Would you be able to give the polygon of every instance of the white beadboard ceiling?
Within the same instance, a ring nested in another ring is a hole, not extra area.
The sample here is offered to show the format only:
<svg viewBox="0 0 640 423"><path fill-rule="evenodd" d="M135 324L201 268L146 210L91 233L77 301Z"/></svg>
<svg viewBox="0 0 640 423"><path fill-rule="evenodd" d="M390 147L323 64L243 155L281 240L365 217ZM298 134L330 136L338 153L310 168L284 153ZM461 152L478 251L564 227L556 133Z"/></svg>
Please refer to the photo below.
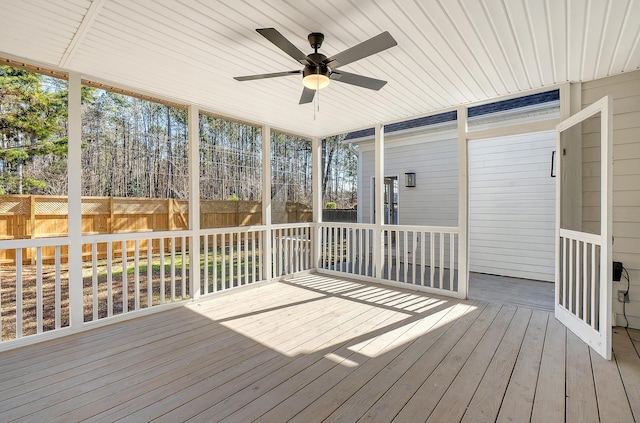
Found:
<svg viewBox="0 0 640 423"><path fill-rule="evenodd" d="M640 0L193 0L1 0L0 5L0 56L63 70L77 71L89 79L187 104L194 104L207 111L307 136L324 136L430 113L455 106L570 81L586 81L640 69ZM314 104L298 105L302 87L300 75L246 82L234 81L233 76L301 69L300 65L256 32L255 28L274 27L305 53L312 52L306 38L309 32L323 32L326 38L320 52L330 56L387 30L398 41L398 46L340 69L389 81L379 92L332 81L329 87L320 91L319 110L314 113Z"/></svg>

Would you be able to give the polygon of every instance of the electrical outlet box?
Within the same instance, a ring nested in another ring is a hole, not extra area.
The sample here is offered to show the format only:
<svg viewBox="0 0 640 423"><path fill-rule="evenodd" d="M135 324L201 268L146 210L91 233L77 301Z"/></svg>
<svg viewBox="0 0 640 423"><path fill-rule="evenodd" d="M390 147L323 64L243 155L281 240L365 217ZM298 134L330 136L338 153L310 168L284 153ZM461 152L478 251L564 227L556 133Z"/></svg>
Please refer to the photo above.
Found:
<svg viewBox="0 0 640 423"><path fill-rule="evenodd" d="M623 265L621 262L613 261L612 272L613 273L612 277L613 281L621 281Z"/></svg>
<svg viewBox="0 0 640 423"><path fill-rule="evenodd" d="M623 290L618 290L617 292L618 296L618 300L619 302L628 303L630 302L629 295L627 291Z"/></svg>

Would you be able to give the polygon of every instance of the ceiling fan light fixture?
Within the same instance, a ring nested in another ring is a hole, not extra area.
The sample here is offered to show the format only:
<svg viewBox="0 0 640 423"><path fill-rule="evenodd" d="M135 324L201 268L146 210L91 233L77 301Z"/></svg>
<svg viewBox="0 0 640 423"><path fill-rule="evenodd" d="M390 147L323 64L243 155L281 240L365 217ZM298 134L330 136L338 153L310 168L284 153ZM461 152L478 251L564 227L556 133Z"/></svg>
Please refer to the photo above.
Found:
<svg viewBox="0 0 640 423"><path fill-rule="evenodd" d="M306 66L303 73L303 84L307 89L317 90L322 89L328 86L330 82L330 77L329 79L330 71L328 68L323 69L319 69L319 73L317 67Z"/></svg>

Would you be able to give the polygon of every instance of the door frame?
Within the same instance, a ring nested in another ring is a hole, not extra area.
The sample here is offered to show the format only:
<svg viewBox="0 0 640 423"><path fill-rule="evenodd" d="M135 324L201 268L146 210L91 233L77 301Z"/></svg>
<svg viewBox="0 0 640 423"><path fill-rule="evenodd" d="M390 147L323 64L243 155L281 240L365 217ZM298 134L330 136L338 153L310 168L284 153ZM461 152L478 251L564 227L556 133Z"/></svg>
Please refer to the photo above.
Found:
<svg viewBox="0 0 640 423"><path fill-rule="evenodd" d="M555 317L608 361L611 357L612 305L612 191L613 176L612 169L612 100L610 96L605 96L557 125L556 130L556 167L557 171L556 192L556 243L555 298ZM561 228L562 206L562 158L561 133L600 113L600 235ZM595 286L595 248L600 247L598 292ZM580 283L584 284L582 298L578 289L573 294L574 277L576 286ZM589 251L591 251L591 268L587 264ZM566 260L569 260L569 269L565 271ZM584 304L587 298L591 299L590 304ZM593 317L594 311L598 313L597 320ZM584 253L581 259L579 247ZM590 291L587 283L592 283ZM596 308L596 300L600 301ZM575 245L577 253L573 251Z"/></svg>

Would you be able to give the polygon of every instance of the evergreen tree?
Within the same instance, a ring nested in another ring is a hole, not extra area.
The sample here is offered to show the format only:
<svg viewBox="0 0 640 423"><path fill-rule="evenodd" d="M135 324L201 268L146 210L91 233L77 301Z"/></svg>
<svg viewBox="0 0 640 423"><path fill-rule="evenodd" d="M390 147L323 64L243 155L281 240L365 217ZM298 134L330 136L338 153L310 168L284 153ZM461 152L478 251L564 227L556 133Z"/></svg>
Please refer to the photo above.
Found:
<svg viewBox="0 0 640 423"><path fill-rule="evenodd" d="M66 121L67 111L67 91L65 87L54 86L56 83L41 75L12 67L0 66L0 193L23 193L46 188L46 181L34 177L32 172L25 176L25 168L36 160L49 156L59 159L67 155L67 140L62 122Z"/></svg>

